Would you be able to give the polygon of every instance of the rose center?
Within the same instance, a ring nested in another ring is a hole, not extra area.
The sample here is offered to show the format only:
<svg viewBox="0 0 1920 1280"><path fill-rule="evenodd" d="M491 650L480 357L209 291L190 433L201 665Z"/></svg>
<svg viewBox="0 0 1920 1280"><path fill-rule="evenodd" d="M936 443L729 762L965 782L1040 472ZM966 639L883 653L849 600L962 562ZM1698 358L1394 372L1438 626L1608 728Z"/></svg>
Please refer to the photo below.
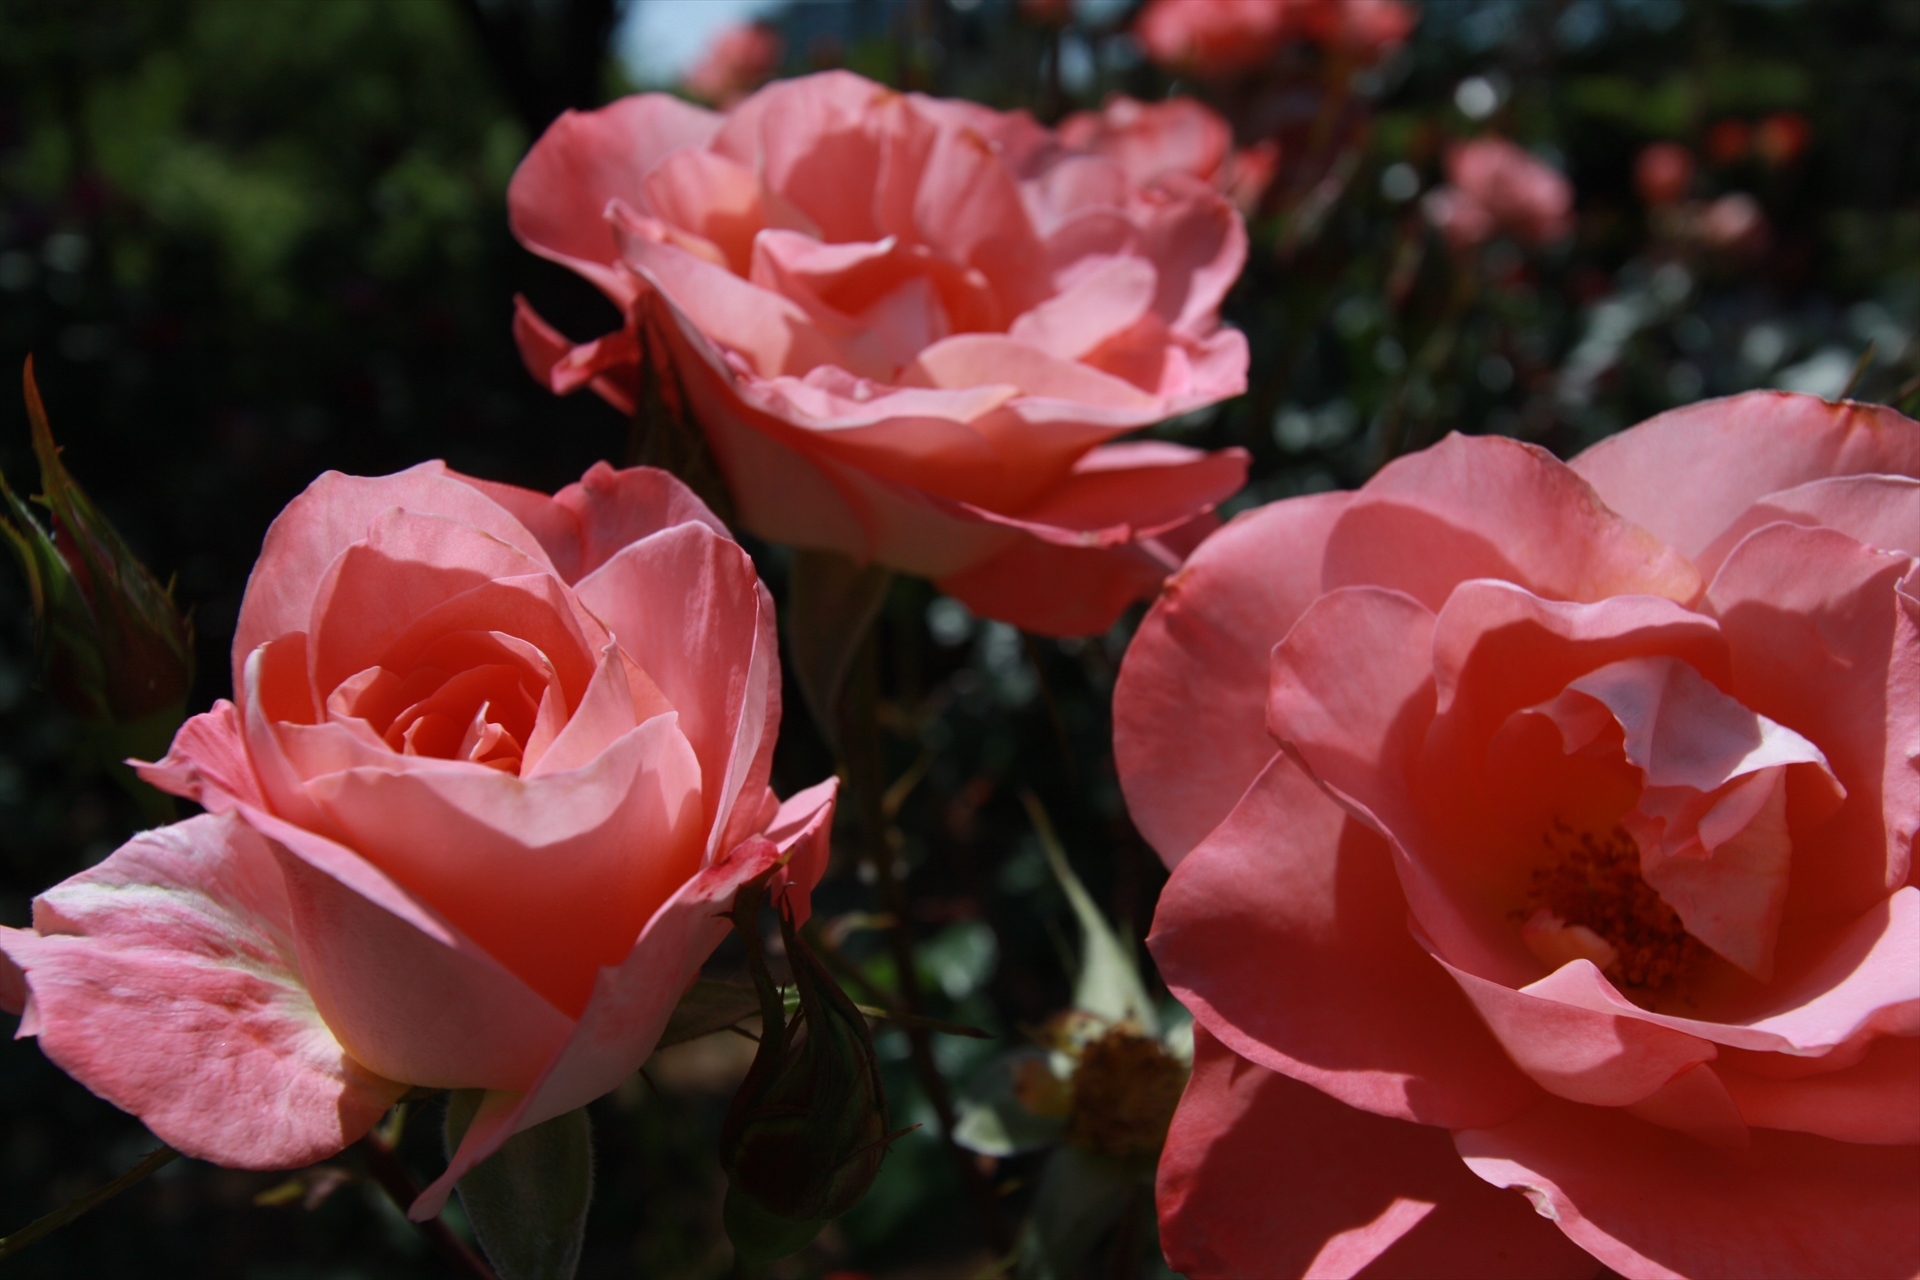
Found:
<svg viewBox="0 0 1920 1280"><path fill-rule="evenodd" d="M1665 995L1706 955L1704 946L1686 930L1678 914L1642 877L1639 845L1622 826L1600 833L1576 830L1557 819L1543 838L1551 860L1533 871L1527 895L1530 911L1522 928L1523 939L1538 958L1555 966L1580 957L1591 961L1631 998Z"/></svg>

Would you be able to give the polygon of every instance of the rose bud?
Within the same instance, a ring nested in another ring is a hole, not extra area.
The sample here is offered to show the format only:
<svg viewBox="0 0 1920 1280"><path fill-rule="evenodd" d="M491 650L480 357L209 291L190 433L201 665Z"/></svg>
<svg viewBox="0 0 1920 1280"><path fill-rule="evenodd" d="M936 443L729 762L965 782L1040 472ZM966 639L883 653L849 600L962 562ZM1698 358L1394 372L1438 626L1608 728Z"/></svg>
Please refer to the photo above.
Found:
<svg viewBox="0 0 1920 1280"><path fill-rule="evenodd" d="M454 1183L516 1135L606 1094L637 1070L727 926L719 917L741 882L773 875L796 912L822 871L835 787L831 780L780 803L768 785L781 702L772 602L746 553L687 488L661 471L597 466L555 496L465 477L433 461L384 478L323 474L272 523L242 601L232 652L235 697L184 723L163 760L139 767L142 777L208 812L134 837L104 861L39 896L30 929L0 928L0 1000L55 1063L183 1153L233 1168L295 1168L334 1156L412 1088L484 1091L447 1170L410 1209L416 1217L437 1213Z"/></svg>
<svg viewBox="0 0 1920 1280"><path fill-rule="evenodd" d="M1121 437L1243 392L1249 356L1244 335L1220 323L1219 306L1246 258L1246 230L1232 205L1209 184L1174 173L1142 186L1119 161L1075 149L1025 114L895 91L843 71L772 83L721 115L654 93L559 117L524 158L507 193L512 228L526 247L588 278L624 313L623 328L577 346L521 304L515 330L528 370L558 394L588 387L630 415L661 380L683 393L744 526L762 538L932 579L976 614L1058 636L1101 634L1132 601L1148 596L1217 521L1211 511L1243 485L1248 455Z"/></svg>
<svg viewBox="0 0 1920 1280"><path fill-rule="evenodd" d="M1920 424L1878 405L1759 391L1674 409L1564 461L1512 438L1452 436L1388 465L1358 490L1284 500L1241 515L1198 549L1137 630L1114 691L1116 765L1131 816L1170 869L1148 943L1170 990L1195 1013L1195 1064L1157 1171L1162 1238L1170 1265L1187 1276L1334 1275L1675 1278L1912 1276L1920 1271L1920 770Z"/></svg>
<svg viewBox="0 0 1920 1280"><path fill-rule="evenodd" d="M65 467L53 439L29 359L24 373L25 395L44 493L34 500L49 512L50 528L0 479L0 494L12 518L0 524L29 581L43 681L60 705L83 719L158 733L151 745L122 733L124 751L159 750L181 720L193 670L192 628L170 596L133 553Z"/></svg>
<svg viewBox="0 0 1920 1280"><path fill-rule="evenodd" d="M763 994L761 1047L727 1114L721 1137L721 1160L730 1182L725 1207L726 1227L743 1262L757 1267L802 1250L826 1222L855 1206L877 1173L890 1140L885 1099L866 1018L830 976L783 911L780 924L800 1005L794 1018L785 1020L765 968L755 954L755 979ZM744 891L736 903L736 924L743 932L754 928L758 896ZM749 955L757 953L757 938L752 938Z"/></svg>

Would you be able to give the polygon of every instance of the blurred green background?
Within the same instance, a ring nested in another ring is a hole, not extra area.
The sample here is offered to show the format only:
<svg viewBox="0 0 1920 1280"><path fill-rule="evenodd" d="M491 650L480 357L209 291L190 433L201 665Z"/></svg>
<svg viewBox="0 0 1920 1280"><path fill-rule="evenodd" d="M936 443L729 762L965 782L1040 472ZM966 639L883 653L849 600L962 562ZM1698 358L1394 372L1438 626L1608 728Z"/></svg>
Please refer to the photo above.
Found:
<svg viewBox="0 0 1920 1280"><path fill-rule="evenodd" d="M1253 451L1253 484L1235 506L1359 482L1392 456L1452 430L1517 434L1565 454L1667 407L1756 386L1915 404L1920 352L1920 3L1895 0L1430 0L1405 48L1357 72L1302 53L1253 86L1178 81L1140 56L1125 0L1073 4L1063 25L1009 0L863 0L803 4L588 0L6 0L0 7L0 367L32 354L66 462L194 617L200 670L191 710L227 693L226 653L247 573L269 519L322 469L380 473L436 456L467 472L549 490L626 451L627 424L597 399L555 400L525 376L508 329L515 292L576 337L611 329L618 317L586 284L518 249L505 228L504 187L521 153L556 112L671 83L721 20L758 16L783 36L783 74L842 64L899 86L1029 109L1050 122L1121 90L1146 99L1193 92L1229 112L1244 144L1280 137L1281 171L1252 218L1253 254L1226 311L1252 341L1250 394L1160 428L1172 440ZM1072 924L1017 799L1022 786L1040 794L1097 901L1122 925L1143 934L1163 872L1125 818L1112 768L1106 703L1129 624L1100 641L1037 642L900 581L881 625L889 777L919 776L903 793L898 830L934 1012L989 1028L1011 1045L1067 1002ZM370 1185L351 1180L317 1206L253 1203L286 1179L182 1162L7 1265L19 1276L200 1276L284 1280L437 1274L442 1264ZM671 1053L595 1109L601 1174L582 1276L724 1276L714 1136L752 1045L721 1035ZM103 772L76 760L76 728L37 688L24 580L0 570L0 924L25 924L32 894L106 855L139 824L137 809ZM0 1228L13 1228L132 1165L153 1139L20 1043L0 1048ZM991 1261L963 1210L953 1169L924 1130L898 1144L870 1198L790 1267L790 1275L976 1276ZM1450 141L1493 130L1566 172L1577 192L1575 235L1560 245L1449 251L1420 213ZM1681 216L1649 209L1632 180L1637 156L1656 140L1683 143L1699 160L1689 207L1744 195L1762 222L1737 244L1709 243ZM775 784L790 791L832 768L803 707L791 697ZM34 487L25 416L12 391L0 395L0 467L18 489ZM897 1124L925 1119L897 1033L879 1033ZM996 1047L941 1038L942 1068L963 1083ZM432 1114L419 1116L403 1148L421 1174L438 1159ZM825 891L828 915L870 908L867 889L849 874ZM1017 1211L1039 1157L1017 1157L997 1171ZM784 554L754 545L765 576L784 590Z"/></svg>

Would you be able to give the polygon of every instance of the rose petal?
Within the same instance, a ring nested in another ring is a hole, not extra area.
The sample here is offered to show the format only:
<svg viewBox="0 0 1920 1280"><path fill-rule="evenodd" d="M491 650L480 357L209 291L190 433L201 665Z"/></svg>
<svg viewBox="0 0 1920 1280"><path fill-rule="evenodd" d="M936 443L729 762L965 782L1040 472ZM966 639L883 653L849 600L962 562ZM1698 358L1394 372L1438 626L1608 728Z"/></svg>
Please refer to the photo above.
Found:
<svg viewBox="0 0 1920 1280"><path fill-rule="evenodd" d="M441 1177L428 1186L407 1212L420 1222L437 1215L458 1179L518 1131L578 1107L614 1088L645 1062L680 997L730 928L723 915L740 885L773 867L780 857L772 843L754 839L734 849L683 884L651 918L622 962L600 971L590 999L571 1037L530 1089L523 1093L488 1096Z"/></svg>
<svg viewBox="0 0 1920 1280"><path fill-rule="evenodd" d="M358 768L314 779L305 788L333 819L343 842L418 897L561 1010L573 1016L584 1006L598 968L624 958L648 917L698 868L706 833L701 823L701 768L670 713L636 727L581 768L525 780L491 771L419 766L401 772Z"/></svg>
<svg viewBox="0 0 1920 1280"><path fill-rule="evenodd" d="M1599 1266L1518 1197L1491 1193L1463 1167L1442 1129L1386 1119L1345 1106L1304 1085L1241 1060L1196 1026L1194 1073L1174 1120L1157 1178L1161 1233L1169 1264L1185 1275L1199 1278L1277 1276L1413 1278L1486 1277L1495 1280L1589 1280Z"/></svg>
<svg viewBox="0 0 1920 1280"><path fill-rule="evenodd" d="M1733 689L1753 711L1798 730L1821 748L1847 795L1837 814L1811 831L1795 831L1796 847L1818 849L1817 856L1796 857L1787 900L1787 921L1848 919L1908 879L1920 817L1920 623L1898 594L1900 582L1914 573L1912 559L1873 550L1833 530L1774 524L1752 533L1727 557L1708 594L1733 653Z"/></svg>
<svg viewBox="0 0 1920 1280"><path fill-rule="evenodd" d="M241 816L271 841L287 884L300 967L316 1007L356 1060L391 1078L426 1087L525 1089L571 1030L572 1021L436 913L352 850L258 810L242 807Z"/></svg>
<svg viewBox="0 0 1920 1280"><path fill-rule="evenodd" d="M1920 476L1920 432L1909 419L1884 406L1849 402L1832 403L1810 395L1773 391L1755 391L1671 410L1601 442L1579 455L1571 464L1609 506L1690 557L1700 554L1749 507L1768 495L1828 477L1868 473Z"/></svg>
<svg viewBox="0 0 1920 1280"><path fill-rule="evenodd" d="M374 520L395 507L419 517L435 517L471 527L531 557L539 568L551 569L537 539L509 513L473 488L446 475L443 463L429 462L389 476L369 478L326 472L288 505L270 526L242 603L234 637L233 678L236 689L242 686L242 669L248 655L261 644L285 634L309 629L322 579L337 557L352 545L365 539Z"/></svg>
<svg viewBox="0 0 1920 1280"><path fill-rule="evenodd" d="M1555 1100L1498 1127L1460 1132L1455 1140L1469 1168L1495 1186L1521 1188L1568 1236L1619 1273L1639 1277L1740 1276L1763 1280L1814 1277L1907 1277L1920 1268L1920 1147L1866 1146L1758 1129L1748 1150L1719 1149L1612 1109L1585 1107Z"/></svg>
<svg viewBox="0 0 1920 1280"><path fill-rule="evenodd" d="M1920 1036L1890 1035L1875 1038L1860 1061L1837 1071L1782 1080L1722 1065L1719 1072L1741 1116L1750 1126L1810 1133L1844 1142L1887 1145L1920 1143Z"/></svg>
<svg viewBox="0 0 1920 1280"><path fill-rule="evenodd" d="M1082 273L1071 287L1063 289L1015 319L1007 335L1058 359L1077 360L1112 335L1136 322L1153 299L1158 277L1153 263L1142 257L1115 256Z"/></svg>
<svg viewBox="0 0 1920 1280"><path fill-rule="evenodd" d="M1532 1102L1538 1091L1516 1071L1458 990L1406 932L1406 905L1384 844L1327 797L1298 766L1283 756L1272 762L1223 823L1179 864L1160 899L1148 945L1168 986L1209 1032L1250 1061L1305 1082L1350 1105L1398 1119L1455 1127L1492 1122L1472 1117L1512 1116Z"/></svg>
<svg viewBox="0 0 1920 1280"><path fill-rule="evenodd" d="M551 495L450 472L453 477L476 488L510 511L537 536L562 580L572 585L599 567L624 547L659 530L694 521L726 537L726 527L685 484L668 472L652 467L635 467L618 470L598 461L576 482Z"/></svg>
<svg viewBox="0 0 1920 1280"><path fill-rule="evenodd" d="M668 95L656 94L623 98L598 111L561 113L517 167L508 190L509 219L516 236L533 251L583 274L619 303L630 300L632 281L617 269L615 245L602 213L611 198L639 199L643 174L675 149L707 142L719 129L722 117Z"/></svg>
<svg viewBox="0 0 1920 1280"><path fill-rule="evenodd" d="M1350 496L1334 492L1270 505L1237 517L1201 545L1169 582L1133 636L1114 693L1114 748L1120 780L1134 823L1171 867L1223 820L1276 751L1263 714L1271 649L1319 593L1319 550Z"/></svg>
<svg viewBox="0 0 1920 1280"><path fill-rule="evenodd" d="M1729 554L1751 532L1776 521L1833 529L1876 549L1920 557L1920 481L1905 476L1853 475L1819 479L1767 496L1742 513L1694 561L1709 582Z"/></svg>
<svg viewBox="0 0 1920 1280"><path fill-rule="evenodd" d="M23 970L31 1001L28 1024L50 1058L109 1102L140 1117L161 1140L191 1156L242 1168L292 1168L331 1156L361 1137L404 1092L406 1085L381 1078L347 1055L316 1010L293 951L287 888L264 841L229 811L139 834L103 862L50 890L36 901L34 930L0 930L0 951Z"/></svg>
<svg viewBox="0 0 1920 1280"><path fill-rule="evenodd" d="M177 732L165 756L155 763L133 762L139 777L162 791L194 801L210 812L223 812L238 801L259 805L263 800L248 757L234 703L220 698L209 711L189 718Z"/></svg>
<svg viewBox="0 0 1920 1280"><path fill-rule="evenodd" d="M766 787L780 717L778 652L772 602L743 549L701 525L679 525L628 546L578 584L578 597L603 620L625 653L645 670L680 716L681 728L698 764L706 859L715 856L723 846L737 798Z"/></svg>
<svg viewBox="0 0 1920 1280"><path fill-rule="evenodd" d="M1581 477L1540 448L1505 438L1450 435L1433 447L1392 462L1365 485L1328 539L1324 571L1327 587L1364 584L1403 590L1437 612L1458 584L1474 578L1498 579L1518 584L1545 598L1591 602L1621 595L1649 594L1689 603L1703 585L1690 563L1644 530L1609 511Z"/></svg>

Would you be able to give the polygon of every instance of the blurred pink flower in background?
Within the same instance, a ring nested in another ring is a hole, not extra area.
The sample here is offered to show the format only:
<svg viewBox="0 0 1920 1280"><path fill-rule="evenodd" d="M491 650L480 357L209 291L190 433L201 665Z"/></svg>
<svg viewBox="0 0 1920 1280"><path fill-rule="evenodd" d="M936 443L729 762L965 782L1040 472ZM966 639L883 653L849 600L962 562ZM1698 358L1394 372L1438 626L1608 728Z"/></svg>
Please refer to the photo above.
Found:
<svg viewBox="0 0 1920 1280"><path fill-rule="evenodd" d="M1151 0L1133 28L1149 59L1169 69L1211 77L1228 76L1262 66L1288 40L1305 41L1361 61L1372 61L1404 43L1418 21L1418 7L1403 0Z"/></svg>
<svg viewBox="0 0 1920 1280"><path fill-rule="evenodd" d="M577 347L522 305L515 328L530 370L558 393L588 386L631 413L644 349L672 362L747 527L769 540L831 550L931 578L978 613L1052 635L1103 631L1129 602L1148 593L1215 522L1210 510L1244 483L1246 454L1114 438L1242 391L1248 346L1217 314L1246 256L1246 229L1226 199L1200 181L1136 183L1118 161L1070 148L1026 115L892 91L846 72L778 82L721 116L654 94L559 118L524 160L508 192L512 223L523 244L593 280L627 315L626 328Z"/></svg>
<svg viewBox="0 0 1920 1280"><path fill-rule="evenodd" d="M700 59L686 74L684 86L691 95L723 108L730 107L769 80L778 69L784 51L782 39L775 30L761 23L745 23L725 28L716 35Z"/></svg>
<svg viewBox="0 0 1920 1280"><path fill-rule="evenodd" d="M1678 202L1686 197L1694 176L1696 167L1692 152L1685 146L1672 142L1656 142L1645 147L1636 159L1634 174L1635 189L1648 208L1661 208Z"/></svg>
<svg viewBox="0 0 1920 1280"><path fill-rule="evenodd" d="M1445 160L1449 183L1430 192L1422 205L1430 220L1455 246L1472 247L1496 235L1507 235L1530 245L1542 245L1564 237L1572 228L1573 187L1564 176L1507 139L1483 136L1451 147Z"/></svg>
<svg viewBox="0 0 1920 1280"><path fill-rule="evenodd" d="M1643 1278L1912 1276L1920 1265L1920 543L1920 425L1883 407L1762 391L1670 411L1564 462L1506 437L1454 437L1390 464L1359 490L1280 501L1238 517L1196 550L1136 632L1115 691L1115 756L1131 815L1171 869L1149 941L1163 976L1196 1017L1196 1064L1158 1171L1162 1236L1171 1265L1188 1276L1388 1274L1587 1279L1599 1268Z"/></svg>
<svg viewBox="0 0 1920 1280"><path fill-rule="evenodd" d="M647 1058L676 1003L729 927L719 916L746 879L777 873L799 914L823 869L836 785L830 780L781 804L768 786L782 699L772 602L748 557L701 502L665 471L596 467L556 497L470 478L432 461L384 478L323 474L275 520L246 588L232 650L234 697L189 720L142 778L208 812L134 837L108 858L37 898L31 929L0 929L0 998L53 1061L184 1153L232 1167L298 1168L358 1140L410 1086L488 1091L478 1116L415 1215L436 1213L456 1179L517 1131L588 1103L626 1080Z"/></svg>

